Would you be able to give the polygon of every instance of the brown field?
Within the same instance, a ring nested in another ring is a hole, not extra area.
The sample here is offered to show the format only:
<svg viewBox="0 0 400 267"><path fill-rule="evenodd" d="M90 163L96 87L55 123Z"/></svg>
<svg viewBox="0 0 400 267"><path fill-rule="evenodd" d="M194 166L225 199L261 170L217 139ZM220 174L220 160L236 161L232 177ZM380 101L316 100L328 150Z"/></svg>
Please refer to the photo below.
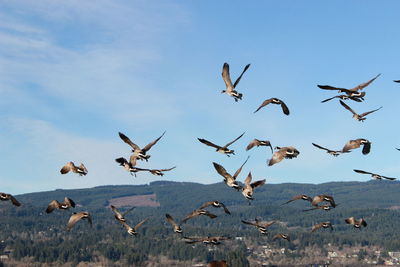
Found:
<svg viewBox="0 0 400 267"><path fill-rule="evenodd" d="M150 194L146 195L136 195L117 198L115 198L108 200L109 204L114 206L118 208L119 207L127 206L146 207L159 207L160 203L155 199L157 199L156 194Z"/></svg>

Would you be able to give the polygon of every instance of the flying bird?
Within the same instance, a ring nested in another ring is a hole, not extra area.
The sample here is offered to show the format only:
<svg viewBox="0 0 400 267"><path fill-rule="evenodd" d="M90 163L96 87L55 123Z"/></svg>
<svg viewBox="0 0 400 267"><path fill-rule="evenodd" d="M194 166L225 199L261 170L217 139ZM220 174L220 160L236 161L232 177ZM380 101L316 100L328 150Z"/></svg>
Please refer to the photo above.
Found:
<svg viewBox="0 0 400 267"><path fill-rule="evenodd" d="M331 228L329 229L333 230L333 227L331 223L329 222L322 222L318 224L312 226L312 228L311 232L315 232L317 230L321 228Z"/></svg>
<svg viewBox="0 0 400 267"><path fill-rule="evenodd" d="M271 141L265 140L263 140L253 139L248 145L246 148L247 151L251 149L256 146L258 147L261 146L269 146L271 149L272 154L273 152L273 148L270 142Z"/></svg>
<svg viewBox="0 0 400 267"><path fill-rule="evenodd" d="M92 227L92 220L91 216L89 212L80 212L78 213L74 212L71 216L68 222L67 227L67 231L70 231L77 222L82 219L87 219L91 227Z"/></svg>
<svg viewBox="0 0 400 267"><path fill-rule="evenodd" d="M165 132L165 130L162 135L153 141L151 142L141 149L138 145L132 142L127 136L120 132L119 133L120 138L127 144L132 147L132 151L133 155L130 158L130 162L131 166L135 166L136 164L136 159L148 161L148 159L152 156L145 154L164 136Z"/></svg>
<svg viewBox="0 0 400 267"><path fill-rule="evenodd" d="M384 179L391 180L395 180L398 178L394 178L381 175L369 172L368 172L361 170L354 169L355 172L363 174L367 174L371 175L373 179L381 180Z"/></svg>
<svg viewBox="0 0 400 267"><path fill-rule="evenodd" d="M369 85L382 74L378 74L378 75L370 80L355 87L350 89L342 88L335 87L327 85L316 85L320 88L326 90L336 90L340 93L345 93L350 96L357 97L361 96L363 92L357 92L363 89Z"/></svg>
<svg viewBox="0 0 400 267"><path fill-rule="evenodd" d="M337 206L335 202L333 197L328 195L318 195L314 197L311 203L312 206L318 207L318 204L322 202L329 202L331 207L335 208Z"/></svg>
<svg viewBox="0 0 400 267"><path fill-rule="evenodd" d="M287 204L294 201L298 200L302 200L309 201L310 203L312 202L312 198L306 195L302 194L294 196L291 200L290 200L282 204L283 206L283 204Z"/></svg>
<svg viewBox="0 0 400 267"><path fill-rule="evenodd" d="M65 197L63 202L61 203L56 200L52 200L49 204L46 210L46 213L51 213L53 210L58 209L65 210L71 208L75 208L75 202L71 199L67 197Z"/></svg>
<svg viewBox="0 0 400 267"><path fill-rule="evenodd" d="M269 104L273 104L280 105L284 114L287 115L291 114L290 113L288 108L286 104L281 100L277 98L271 98L264 101L263 102L254 112L255 113L259 111L262 108Z"/></svg>
<svg viewBox="0 0 400 267"><path fill-rule="evenodd" d="M61 174L65 174L71 171L79 174L79 176L85 175L89 172L88 171L83 163L81 163L79 167L75 166L73 162L68 162L65 166L64 165L60 171Z"/></svg>
<svg viewBox="0 0 400 267"><path fill-rule="evenodd" d="M381 109L383 107L381 106L380 108L366 112L362 113L363 114L358 114L346 104L342 101L340 99L339 103L353 114L353 118L357 120L358 121L362 121L366 120L365 116Z"/></svg>
<svg viewBox="0 0 400 267"><path fill-rule="evenodd" d="M361 102L363 101L366 94L365 92L358 93L357 91L356 95L358 96L346 95L338 95L321 101L321 103L324 103L336 98L338 98L342 100L347 100L349 99L357 102Z"/></svg>
<svg viewBox="0 0 400 267"><path fill-rule="evenodd" d="M164 172L169 171L170 171L176 168L176 166L174 166L174 167L166 169L149 169L148 171L152 174L158 176L163 176L164 174Z"/></svg>
<svg viewBox="0 0 400 267"><path fill-rule="evenodd" d="M137 235L138 233L137 234L137 229L145 223L148 219L147 217L146 219L145 219L140 222L134 227L129 226L125 221L121 221L121 223L126 229L128 233L128 234L133 235Z"/></svg>
<svg viewBox="0 0 400 267"><path fill-rule="evenodd" d="M359 148L362 144L363 145L362 154L366 155L370 152L371 146L371 142L368 140L367 139L359 138L360 139L351 140L346 143L342 150L342 152L347 152L353 149Z"/></svg>
<svg viewBox="0 0 400 267"><path fill-rule="evenodd" d="M353 217L348 217L350 218L345 219L345 221L347 224L351 224L352 225L356 228L361 230L361 226L366 227L367 225L366 221L363 219L362 218L358 220Z"/></svg>
<svg viewBox="0 0 400 267"><path fill-rule="evenodd" d="M204 209L210 206L212 206L216 208L220 208L221 207L223 208L225 213L227 214L231 214L230 212L222 202L218 201L207 201L209 202L205 202L199 209Z"/></svg>
<svg viewBox="0 0 400 267"><path fill-rule="evenodd" d="M278 239L282 239L286 240L290 242L290 236L287 234L285 234L279 233L275 235L272 240L274 241Z"/></svg>
<svg viewBox="0 0 400 267"><path fill-rule="evenodd" d="M225 83L226 87L226 89L221 91L221 93L225 93L233 97L236 103L238 100L242 100L242 93L238 93L235 89L237 85L240 81L242 77L242 76L247 70L250 66L250 64L247 64L239 77L238 77L233 85L230 77L229 69L229 65L228 63L224 63L222 73L222 77Z"/></svg>
<svg viewBox="0 0 400 267"><path fill-rule="evenodd" d="M136 178L136 173L140 171L150 171L150 169L145 169L136 167L131 163L132 161L131 159L129 163L125 158L121 157L114 160L121 165L119 166L123 166L125 170L129 171L132 176L133 174ZM136 162L136 155L135 158L132 154L131 158L134 157Z"/></svg>
<svg viewBox="0 0 400 267"><path fill-rule="evenodd" d="M13 205L17 206L21 206L21 204L13 195L6 193L0 193L0 200L2 201L6 201L10 200Z"/></svg>
<svg viewBox="0 0 400 267"><path fill-rule="evenodd" d="M242 193L245 198L249 200L253 200L254 199L253 197L254 189L260 186L264 185L266 180L261 180L251 183L252 179L252 176L250 171L247 177L244 182L244 186L242 189Z"/></svg>
<svg viewBox="0 0 400 267"><path fill-rule="evenodd" d="M207 216L212 219L216 218L217 216L213 214L206 210L202 209L197 209L193 211L182 220L182 223L186 223L188 220L201 215Z"/></svg>
<svg viewBox="0 0 400 267"><path fill-rule="evenodd" d="M322 150L324 150L329 154L335 157L337 157L339 154L344 153L342 150L331 150L326 148L314 143L312 143L312 145ZM347 151L345 152L349 152L351 151Z"/></svg>
<svg viewBox="0 0 400 267"><path fill-rule="evenodd" d="M237 183L236 179L240 173L243 167L246 163L248 161L249 157L247 157L247 158L245 161L241 166L235 173L233 176L227 172L225 168L217 163L213 162L214 167L219 174L224 178L224 182L230 187L234 188L238 190L240 189L240 185Z"/></svg>
<svg viewBox="0 0 400 267"><path fill-rule="evenodd" d="M123 213L122 213L114 206L112 205L110 206L114 214L116 220L122 223L122 222L126 222L125 215L134 209L136 208L134 207L132 207Z"/></svg>
<svg viewBox="0 0 400 267"><path fill-rule="evenodd" d="M251 222L242 220L242 223L254 226L263 234L265 235L268 234L267 228L274 224L276 222L274 221L267 222L265 221L261 221L256 218L254 222Z"/></svg>
<svg viewBox="0 0 400 267"><path fill-rule="evenodd" d="M244 133L232 141L228 143L224 146L221 147L221 146L216 145L213 143L205 139L198 138L199 141L204 144L208 146L210 146L216 148L216 152L223 153L221 154L226 154L229 158L229 154L235 154L233 150L228 149L228 147L239 139L244 135Z"/></svg>
<svg viewBox="0 0 400 267"><path fill-rule="evenodd" d="M268 165L269 166L271 166L277 163L278 163L284 159L289 159L296 158L300 153L295 147L289 146L291 147L275 147L276 150L279 150L277 151L275 151L271 159L269 160Z"/></svg>
<svg viewBox="0 0 400 267"><path fill-rule="evenodd" d="M175 221L171 215L167 214L164 216L166 216L166 220L173 226L173 230L175 233L182 234L183 231L182 230L180 226L180 224L179 224Z"/></svg>
<svg viewBox="0 0 400 267"><path fill-rule="evenodd" d="M220 240L221 241L229 239L228 237L220 236L215 236L211 237L182 237L184 238L186 243L191 244L199 242L202 242L203 244L210 245L217 245L221 244Z"/></svg>

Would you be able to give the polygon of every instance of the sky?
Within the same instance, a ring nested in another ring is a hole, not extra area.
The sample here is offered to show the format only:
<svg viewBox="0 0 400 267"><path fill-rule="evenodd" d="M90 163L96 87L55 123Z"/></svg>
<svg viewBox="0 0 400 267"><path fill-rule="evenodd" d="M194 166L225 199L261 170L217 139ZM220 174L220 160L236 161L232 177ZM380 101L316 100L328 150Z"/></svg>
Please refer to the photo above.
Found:
<svg viewBox="0 0 400 267"><path fill-rule="evenodd" d="M158 180L216 183L222 181L211 162L221 163L232 175L248 156L251 157L237 180L242 181L250 170L254 180L266 179L267 183L322 183L332 181L368 181L371 177L354 173L352 169L361 169L396 178L400 171L400 152L394 149L400 146L398 117L400 86L392 81L400 78L400 37L397 33L400 21L398 1L216 1L129 1L107 0L85 1L61 1L57 0L23 1L0 1L0 151L0 191L16 194L65 188L84 188L102 185L143 184ZM130 157L130 148L117 137L121 131L142 147L165 132L165 136L150 151L150 162L139 162L137 166L144 168L176 168L161 178L144 172L133 177L113 160L118 157ZM327 84L350 89L380 73L380 77L366 89L366 100L362 103L346 102L359 113L383 106L381 110L368 116L365 122L357 122L336 100L321 104L321 100L334 96L338 92L321 90L316 84ZM301 152L297 158L268 167L266 162L271 156L270 148L260 147L246 152L245 147L254 138L270 140L273 146L294 146ZM372 142L371 154L363 156L360 149L335 158L312 146L313 142L332 149L341 149L349 139L366 138ZM233 81L240 74L246 64L251 64L236 89L243 94L243 100L236 103L231 97L221 93L225 86L221 76L223 62L228 62ZM237 154L229 158L198 142L196 138L204 138L222 146L244 132L244 136L231 147ZM85 164L89 172L87 176L72 174L61 175L59 169L69 161ZM279 106L269 105L255 114L254 110L267 98L280 97L288 106L292 114L285 116Z"/></svg>

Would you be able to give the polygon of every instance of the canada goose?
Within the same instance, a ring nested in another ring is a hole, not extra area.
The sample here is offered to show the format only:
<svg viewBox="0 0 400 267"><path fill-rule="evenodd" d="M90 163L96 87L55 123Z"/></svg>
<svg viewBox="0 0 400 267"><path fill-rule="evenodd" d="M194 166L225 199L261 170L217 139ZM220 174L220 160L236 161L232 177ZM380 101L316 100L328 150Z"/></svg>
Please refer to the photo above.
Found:
<svg viewBox="0 0 400 267"><path fill-rule="evenodd" d="M136 208L134 207L132 207L128 210L123 213L122 213L119 211L118 210L115 206L112 205L110 206L111 208L114 213L115 219L120 222L126 222L126 220L124 216L128 213L134 209Z"/></svg>
<svg viewBox="0 0 400 267"><path fill-rule="evenodd" d="M0 193L0 200L2 201L6 201L10 200L11 201L13 205L17 206L21 206L21 203L18 201L17 200L13 195L6 193Z"/></svg>
<svg viewBox="0 0 400 267"><path fill-rule="evenodd" d="M80 212L78 213L74 212L71 216L68 222L67 227L67 231L70 231L72 228L76 223L78 221L82 219L87 219L91 227L92 227L92 220L91 216L89 212Z"/></svg>
<svg viewBox="0 0 400 267"><path fill-rule="evenodd" d="M75 208L75 202L71 199L67 197L65 197L63 203L61 203L56 200L51 201L48 206L46 210L46 213L50 213L54 210L56 209L60 209L65 210L71 208Z"/></svg>
<svg viewBox="0 0 400 267"><path fill-rule="evenodd" d="M281 100L277 98L271 98L264 101L263 102L254 112L255 113L259 111L260 109L269 104L273 104L280 105L284 114L287 115L291 114L290 113L288 108L286 104Z"/></svg>
<svg viewBox="0 0 400 267"><path fill-rule="evenodd" d="M171 215L167 214L165 215L168 222L173 226L173 230L175 233L182 234L183 231L182 230L179 224L177 223L176 222Z"/></svg>
<svg viewBox="0 0 400 267"><path fill-rule="evenodd" d="M222 243L220 241L229 239L228 237L220 236L214 236L212 237L182 237L184 238L186 243L191 244L199 242L201 242L207 245L211 244L212 245L218 245Z"/></svg>
<svg viewBox="0 0 400 267"><path fill-rule="evenodd" d="M335 157L336 157L342 153L347 153L351 151L342 152L344 151L340 150L331 150L314 143L312 143L312 145L320 149L324 150L329 154Z"/></svg>
<svg viewBox="0 0 400 267"><path fill-rule="evenodd" d="M335 208L331 205L322 205L320 206L315 206L314 208L308 209L303 210L303 212L308 211L319 209L327 211L332 210L330 209ZM337 204L335 204L335 207L339 205Z"/></svg>
<svg viewBox="0 0 400 267"><path fill-rule="evenodd" d="M165 130L162 135L153 141L151 142L141 149L141 148L130 140L127 136L120 132L119 133L120 138L126 143L132 147L132 151L133 155L130 158L131 167L136 165L136 159L148 161L148 159L152 156L146 154L163 136L165 134Z"/></svg>
<svg viewBox="0 0 400 267"><path fill-rule="evenodd" d="M125 167L123 168L130 172L130 174L135 176L136 178L136 173L140 171L150 171L150 169L146 169L135 167L135 166L131 164L131 160L129 163L125 158L121 157L114 160L121 165L119 166L121 166ZM131 159L133 156L132 154ZM135 159L136 161L136 156Z"/></svg>
<svg viewBox="0 0 400 267"><path fill-rule="evenodd" d="M89 172L88 171L82 162L79 167L75 166L73 162L68 162L65 166L64 165L60 171L61 174L65 174L69 172L70 171L75 172L73 173L78 173L80 176L85 175Z"/></svg>
<svg viewBox="0 0 400 267"><path fill-rule="evenodd" d="M272 240L274 241L278 239L284 239L290 242L290 236L287 234L286 234L279 233L275 235Z"/></svg>
<svg viewBox="0 0 400 267"><path fill-rule="evenodd" d="M131 235L137 235L138 233L137 234L137 229L142 225L149 219L147 218L145 219L140 222L134 227L129 226L125 221L120 221L122 225L126 228L127 232Z"/></svg>
<svg viewBox="0 0 400 267"><path fill-rule="evenodd" d="M264 185L266 180L261 180L251 183L252 179L252 176L250 171L247 177L244 182L244 186L242 189L242 193L245 198L249 200L253 200L254 199L253 196L254 189L260 186Z"/></svg>
<svg viewBox="0 0 400 267"><path fill-rule="evenodd" d="M331 206L331 207L335 208L337 206L335 202L333 197L328 195L318 195L314 197L311 203L312 206L318 207L318 204L321 202L329 202Z"/></svg>
<svg viewBox="0 0 400 267"><path fill-rule="evenodd" d="M342 100L347 100L349 99L357 102L361 102L363 101L366 94L365 92L357 93L352 93L358 96L348 95L339 95L326 99L320 102L323 103L324 103L336 98L338 98Z"/></svg>
<svg viewBox="0 0 400 267"><path fill-rule="evenodd" d="M347 224L351 224L352 225L356 228L361 230L362 225L363 226L366 227L367 225L366 221L365 220L361 218L362 219L357 220L353 217L348 217L350 218L345 219L345 221Z"/></svg>
<svg viewBox="0 0 400 267"><path fill-rule="evenodd" d="M302 199L303 200L307 201L312 202L312 198L306 195L302 194L294 196L291 200L290 200L282 204L287 204L294 201Z"/></svg>
<svg viewBox="0 0 400 267"><path fill-rule="evenodd" d="M311 232L315 232L317 230L321 228L331 228L329 229L333 230L333 226L332 226L331 222L322 222L318 224L312 226L312 228Z"/></svg>
<svg viewBox="0 0 400 267"><path fill-rule="evenodd" d="M197 209L193 211L182 220L182 223L186 223L189 219L202 215L208 216L209 218L213 219L217 217L217 216L213 214L206 210L202 209Z"/></svg>
<svg viewBox="0 0 400 267"><path fill-rule="evenodd" d="M355 172L363 174L367 174L371 175L373 179L381 180L382 179L392 180L396 180L396 178L393 178L377 174L369 172L368 172L361 170L354 169Z"/></svg>
<svg viewBox="0 0 400 267"><path fill-rule="evenodd" d="M208 146L210 146L216 148L216 151L221 153L224 154L226 154L229 158L229 154L235 154L233 150L228 149L228 147L239 139L244 135L244 133L232 141L228 143L224 146L223 147L216 145L213 143L205 139L198 138L199 141L204 144Z"/></svg>
<svg viewBox="0 0 400 267"><path fill-rule="evenodd" d="M236 103L239 99L242 100L242 94L237 92L235 89L237 85L240 81L242 76L247 70L250 66L250 64L247 64L239 77L238 77L233 85L232 84L231 77L230 79L229 65L228 63L224 63L222 73L222 77L225 83L226 87L226 89L221 91L221 93L225 93L233 97Z"/></svg>
<svg viewBox="0 0 400 267"><path fill-rule="evenodd" d="M230 187L234 188L238 190L240 189L240 185L237 183L236 179L237 177L240 173L243 167L246 163L248 161L249 157L248 156L246 160L241 166L241 167L237 170L233 176L228 173L224 167L214 162L213 163L214 167L219 174L223 177L224 177L224 182Z"/></svg>
<svg viewBox="0 0 400 267"><path fill-rule="evenodd" d="M199 209L204 209L208 207L208 206L212 206L217 208L221 207L223 208L225 213L227 214L231 214L230 212L222 202L218 201L207 201L209 202L205 202Z"/></svg>
<svg viewBox="0 0 400 267"><path fill-rule="evenodd" d="M271 148L271 152L273 153L273 149L271 144L270 141L266 140L261 140L255 139L251 141L246 148L247 151L251 149L255 146L259 147L260 146L269 146Z"/></svg>
<svg viewBox="0 0 400 267"><path fill-rule="evenodd" d="M163 172L172 170L176 168L176 166L174 166L174 167L166 169L153 169L147 170L152 174L158 176L163 176L164 174Z"/></svg>
<svg viewBox="0 0 400 267"><path fill-rule="evenodd" d="M342 150L342 152L347 152L353 149L359 148L362 144L363 145L362 154L366 155L370 152L371 146L371 142L368 140L367 139L359 138L360 139L351 140L346 143Z"/></svg>
<svg viewBox="0 0 400 267"><path fill-rule="evenodd" d="M345 93L348 95L356 96L358 94L356 93L361 94L363 92L358 92L358 91L363 89L369 85L382 74L378 74L378 75L370 80L355 87L351 89L339 88L327 85L316 85L320 88L326 90L336 90L340 93L344 92Z"/></svg>
<svg viewBox="0 0 400 267"><path fill-rule="evenodd" d="M275 151L271 159L269 160L268 165L269 166L271 166L281 161L285 158L286 159L290 159L295 158L301 153L294 147L291 146L287 147L274 147L279 151Z"/></svg>
<svg viewBox="0 0 400 267"><path fill-rule="evenodd" d="M380 108L366 112L362 113L363 114L358 114L352 109L342 101L340 99L339 103L353 114L353 118L359 121L364 122L362 121L366 120L365 116L381 109L383 107L381 106Z"/></svg>
<svg viewBox="0 0 400 267"><path fill-rule="evenodd" d="M224 260L220 260L222 261L213 261L208 263L207 267L228 267L228 265L226 261Z"/></svg>
<svg viewBox="0 0 400 267"><path fill-rule="evenodd" d="M268 234L267 228L271 226L271 225L275 223L275 221L268 222L262 221L261 221L256 218L254 222L251 222L242 220L242 223L254 226L263 234L265 235Z"/></svg>

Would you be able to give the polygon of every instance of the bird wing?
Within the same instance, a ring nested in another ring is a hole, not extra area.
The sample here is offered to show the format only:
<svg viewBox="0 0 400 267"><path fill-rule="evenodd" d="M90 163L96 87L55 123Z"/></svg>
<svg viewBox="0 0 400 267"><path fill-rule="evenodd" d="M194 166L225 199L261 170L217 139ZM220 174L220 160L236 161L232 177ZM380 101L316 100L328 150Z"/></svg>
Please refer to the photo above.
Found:
<svg viewBox="0 0 400 267"><path fill-rule="evenodd" d="M246 148L247 151L251 149L255 146L259 146L260 145L260 141L257 139L253 139L248 145Z"/></svg>
<svg viewBox="0 0 400 267"><path fill-rule="evenodd" d="M258 226L258 224L256 223L246 221L242 220L241 219L242 223L254 226Z"/></svg>
<svg viewBox="0 0 400 267"><path fill-rule="evenodd" d="M313 232L321 228L323 224L324 223L318 223L320 224L313 225L311 232Z"/></svg>
<svg viewBox="0 0 400 267"><path fill-rule="evenodd" d="M327 102L335 98L338 98L340 96L336 96L329 98L322 101L320 102L323 103Z"/></svg>
<svg viewBox="0 0 400 267"><path fill-rule="evenodd" d="M335 87L328 85L317 85L320 89L329 90L333 90L344 91L348 91L348 89Z"/></svg>
<svg viewBox="0 0 400 267"><path fill-rule="evenodd" d="M60 171L61 174L65 174L69 172L70 171L75 167L73 162L69 162L65 165L64 165Z"/></svg>
<svg viewBox="0 0 400 267"><path fill-rule="evenodd" d="M76 208L75 207L76 205L74 201L71 199L67 197L64 198L64 203L70 207Z"/></svg>
<svg viewBox="0 0 400 267"><path fill-rule="evenodd" d="M339 100L340 104L348 110L354 115L357 115L357 113L353 110L346 104L341 100Z"/></svg>
<svg viewBox="0 0 400 267"><path fill-rule="evenodd" d="M323 147L317 144L313 143L312 144L312 145L320 149L327 151L329 151L329 149Z"/></svg>
<svg viewBox="0 0 400 267"><path fill-rule="evenodd" d="M60 205L60 203L56 200L52 200L49 204L46 210L46 213L50 213L54 210L58 208Z"/></svg>
<svg viewBox="0 0 400 267"><path fill-rule="evenodd" d="M383 107L381 106L380 108L376 109L366 112L365 112L359 115L362 117L367 116L369 114L379 110Z"/></svg>
<svg viewBox="0 0 400 267"><path fill-rule="evenodd" d="M166 169L159 169L160 172L169 171L176 168L176 166Z"/></svg>
<svg viewBox="0 0 400 267"><path fill-rule="evenodd" d="M226 88L229 89L234 88L234 87L231 80L229 70L229 65L228 63L224 63L223 67L222 76L223 79L226 85Z"/></svg>
<svg viewBox="0 0 400 267"><path fill-rule="evenodd" d="M250 184L253 189L257 187L261 186L265 184L266 180L264 179L265 180L260 180L252 183Z"/></svg>
<svg viewBox="0 0 400 267"><path fill-rule="evenodd" d="M74 213L70 218L67 225L67 229L68 231L72 229L72 228L76 223L76 222L80 220L84 215L83 213Z"/></svg>
<svg viewBox="0 0 400 267"><path fill-rule="evenodd" d="M181 222L184 223L190 219L194 217L199 216L200 214L199 210L195 210L193 211L182 220Z"/></svg>
<svg viewBox="0 0 400 267"><path fill-rule="evenodd" d="M290 113L288 108L286 104L281 100L281 106L282 110L285 115L289 115Z"/></svg>
<svg viewBox="0 0 400 267"><path fill-rule="evenodd" d="M244 179L244 183L246 186L250 186L250 185L252 178L251 172L249 172L249 173L245 180Z"/></svg>
<svg viewBox="0 0 400 267"><path fill-rule="evenodd" d="M204 144L208 146L214 147L214 148L218 149L222 148L220 146L216 145L213 143L205 139L198 138L199 141Z"/></svg>
<svg viewBox="0 0 400 267"><path fill-rule="evenodd" d="M225 213L227 214L231 214L231 213L224 204L220 202L220 204L224 210Z"/></svg>
<svg viewBox="0 0 400 267"><path fill-rule="evenodd" d="M137 207L132 207L123 213L121 214L124 216L131 211Z"/></svg>
<svg viewBox="0 0 400 267"><path fill-rule="evenodd" d="M137 224L134 228L134 229L136 232L138 228L146 222L149 218L147 218L143 220Z"/></svg>
<svg viewBox="0 0 400 267"><path fill-rule="evenodd" d="M352 149L359 148L361 144L358 140L352 140L348 141L345 145L342 150L344 152L346 152Z"/></svg>
<svg viewBox="0 0 400 267"><path fill-rule="evenodd" d="M84 164L82 162L79 167L82 172L86 175L88 172L88 171Z"/></svg>
<svg viewBox="0 0 400 267"><path fill-rule="evenodd" d="M122 164L123 165L124 164L128 164L128 162L125 158L121 157L114 160L117 161L115 162Z"/></svg>
<svg viewBox="0 0 400 267"><path fill-rule="evenodd" d="M373 175L373 173L364 171L362 170L354 169L353 171L358 172L356 173L367 174Z"/></svg>
<svg viewBox="0 0 400 267"><path fill-rule="evenodd" d="M378 75L370 80L355 87L349 90L352 91L356 91L361 90L366 87L370 84L382 74L378 74Z"/></svg>
<svg viewBox="0 0 400 267"><path fill-rule="evenodd" d="M385 176L381 176L382 178L390 180L395 180L398 178L394 178Z"/></svg>
<svg viewBox="0 0 400 267"><path fill-rule="evenodd" d="M217 216L218 215L212 214L211 212L205 211L207 212L203 215L205 215L211 218L212 219L216 218Z"/></svg>
<svg viewBox="0 0 400 267"><path fill-rule="evenodd" d="M228 147L239 139L243 136L245 132L243 133L235 139L232 141L228 143L223 147L226 148Z"/></svg>
<svg viewBox="0 0 400 267"><path fill-rule="evenodd" d="M284 159L285 151L281 149L281 150L274 152L274 153L271 159L269 160L268 165L269 166L271 166L277 163L278 163Z"/></svg>
<svg viewBox="0 0 400 267"><path fill-rule="evenodd" d="M203 209L213 204L215 202L213 201L209 201L207 202L206 202L203 204L202 205L199 209Z"/></svg>
<svg viewBox="0 0 400 267"><path fill-rule="evenodd" d="M129 162L132 167L136 166L137 160L137 158L138 156L134 154L133 153L130 157L130 161ZM126 159L123 158L126 163L128 163L126 160Z"/></svg>
<svg viewBox="0 0 400 267"><path fill-rule="evenodd" d="M115 206L112 205L110 206L115 215L119 218L124 218L124 215L121 213L119 211Z"/></svg>
<svg viewBox="0 0 400 267"><path fill-rule="evenodd" d="M232 177L235 181L238 175L239 175L242 170L243 166L245 165L248 160L250 156L249 155L243 164L242 164L240 168L236 171Z"/></svg>
<svg viewBox="0 0 400 267"><path fill-rule="evenodd" d="M348 224L350 224L354 225L355 223L355 218L354 217L350 217L346 219L345 218L345 222Z"/></svg>
<svg viewBox="0 0 400 267"><path fill-rule="evenodd" d="M271 99L264 100L260 106L256 109L257 110L253 112L255 113L258 112L260 109L269 104L272 102L273 98L269 98Z"/></svg>
<svg viewBox="0 0 400 267"><path fill-rule="evenodd" d="M166 219L172 226L177 227L179 226L176 222L171 215L167 214L165 215L166 217Z"/></svg>
<svg viewBox="0 0 400 267"><path fill-rule="evenodd" d="M13 205L17 206L21 206L21 204L14 196L10 195L9 194L10 197L9 198L11 201Z"/></svg>
<svg viewBox="0 0 400 267"><path fill-rule="evenodd" d="M363 146L362 152L364 155L369 154L371 148L371 144L369 141L367 144L366 142Z"/></svg>
<svg viewBox="0 0 400 267"><path fill-rule="evenodd" d="M150 150L152 147L153 146L163 137L166 132L165 130L162 135L156 139L145 146L142 150L142 151L146 152Z"/></svg>
<svg viewBox="0 0 400 267"><path fill-rule="evenodd" d="M247 64L244 68L244 69L239 77L238 77L233 85L233 88L235 88L240 81L243 75L247 70L250 66L250 64Z"/></svg>
<svg viewBox="0 0 400 267"><path fill-rule="evenodd" d="M127 136L120 132L119 131L119 135L122 140L129 145L135 150L140 150L140 147L131 141Z"/></svg>
<svg viewBox="0 0 400 267"><path fill-rule="evenodd" d="M214 167L219 174L224 177L225 180L232 179L236 180L235 179L235 178L230 175L231 174L227 173L226 169L222 166L214 162L213 163Z"/></svg>
<svg viewBox="0 0 400 267"><path fill-rule="evenodd" d="M288 201L282 204L287 204L293 201L295 201L301 199L302 199L303 195L304 194L299 194L301 195L297 195L293 197L293 198Z"/></svg>

